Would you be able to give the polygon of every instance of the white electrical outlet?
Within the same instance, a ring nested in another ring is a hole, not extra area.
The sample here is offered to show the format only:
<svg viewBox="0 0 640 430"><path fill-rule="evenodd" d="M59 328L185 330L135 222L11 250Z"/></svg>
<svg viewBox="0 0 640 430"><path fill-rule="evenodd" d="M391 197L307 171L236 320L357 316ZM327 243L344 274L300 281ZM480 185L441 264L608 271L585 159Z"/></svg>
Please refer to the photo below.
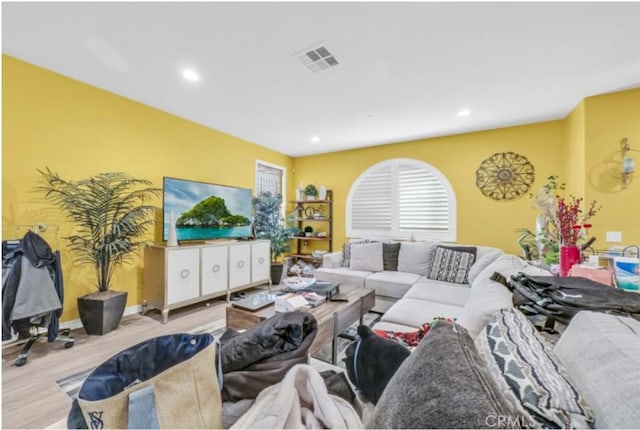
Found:
<svg viewBox="0 0 640 430"><path fill-rule="evenodd" d="M620 232L613 231L609 231L607 232L606 233L606 242L613 243L618 243L622 242L622 233Z"/></svg>

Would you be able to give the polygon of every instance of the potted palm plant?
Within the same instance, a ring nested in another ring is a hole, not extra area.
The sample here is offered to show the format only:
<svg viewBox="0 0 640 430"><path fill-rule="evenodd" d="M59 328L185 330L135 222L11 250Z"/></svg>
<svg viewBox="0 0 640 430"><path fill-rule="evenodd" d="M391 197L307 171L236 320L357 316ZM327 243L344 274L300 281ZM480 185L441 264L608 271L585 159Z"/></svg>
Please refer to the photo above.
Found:
<svg viewBox="0 0 640 430"><path fill-rule="evenodd" d="M279 194L273 194L269 192L265 192L259 196L253 198L255 227L255 234L256 238L269 240L271 249L271 279L274 284L279 283L282 277L283 267L283 262L280 261L283 254L290 251L290 242L293 232L291 228L287 227L281 210L282 202L282 196Z"/></svg>
<svg viewBox="0 0 640 430"><path fill-rule="evenodd" d="M151 181L135 178L123 172L110 172L97 174L86 179L76 180L66 180L46 167L46 171L37 170L43 177L45 184L38 188L49 199L64 212L66 217L77 226L73 235L66 237L78 264L90 264L95 270L97 291L78 298L78 309L82 323L88 334L103 335L117 328L123 315L126 304L127 292L111 290L112 277L116 269L126 263L130 263L136 250L147 242L140 240L153 224L153 215L157 207L147 204L152 198L161 194L162 189L152 187Z"/></svg>

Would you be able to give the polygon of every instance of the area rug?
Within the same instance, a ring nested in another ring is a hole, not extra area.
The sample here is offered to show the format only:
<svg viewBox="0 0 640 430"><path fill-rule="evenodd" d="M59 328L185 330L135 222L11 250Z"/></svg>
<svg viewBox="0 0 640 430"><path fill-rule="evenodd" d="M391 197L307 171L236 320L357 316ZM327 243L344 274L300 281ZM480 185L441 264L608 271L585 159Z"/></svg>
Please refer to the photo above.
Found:
<svg viewBox="0 0 640 430"><path fill-rule="evenodd" d="M63 392L71 399L75 399L85 379L93 371L93 367L57 380L56 383ZM339 336L337 344L338 354L338 361L336 365L344 367L342 359L348 345L357 339L357 328L360 322L356 322L343 333ZM209 333L219 338L225 332L225 320L219 320L197 328L190 332L195 334ZM331 361L331 345L329 344L312 356L327 363ZM381 314L370 312L365 315L363 319L365 324L370 326L379 321Z"/></svg>

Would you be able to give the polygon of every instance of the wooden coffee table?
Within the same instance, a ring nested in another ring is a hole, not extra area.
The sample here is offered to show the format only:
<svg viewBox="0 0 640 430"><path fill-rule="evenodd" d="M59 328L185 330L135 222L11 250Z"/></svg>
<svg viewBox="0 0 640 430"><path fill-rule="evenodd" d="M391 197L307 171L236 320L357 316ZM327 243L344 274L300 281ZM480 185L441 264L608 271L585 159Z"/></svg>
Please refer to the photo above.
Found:
<svg viewBox="0 0 640 430"><path fill-rule="evenodd" d="M332 365L337 363L337 336L358 320L362 324L364 315L375 306L375 294L373 289L365 287L346 284L340 284L340 296L346 296L347 301L327 301L314 308L305 309L315 317L318 323L318 331L309 351L312 356L329 343L332 343ZM250 328L275 314L275 306L272 304L256 311L250 311L230 306L226 307L226 327L237 330Z"/></svg>

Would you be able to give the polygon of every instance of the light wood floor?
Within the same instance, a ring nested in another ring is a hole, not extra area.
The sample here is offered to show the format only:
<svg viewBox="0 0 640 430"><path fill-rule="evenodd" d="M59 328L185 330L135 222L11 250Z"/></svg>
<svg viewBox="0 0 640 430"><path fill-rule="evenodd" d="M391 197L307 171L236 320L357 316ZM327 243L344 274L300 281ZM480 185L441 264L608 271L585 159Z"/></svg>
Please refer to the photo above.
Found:
<svg viewBox="0 0 640 430"><path fill-rule="evenodd" d="M72 331L71 336L75 338L75 346L66 350L61 342L46 343L46 338L32 347L27 364L18 368L13 363L22 347L3 348L2 361L2 429L42 429L67 417L71 401L57 385L55 381L64 377L96 366L114 354L145 339L165 334L187 332L204 325L225 318L226 301L213 300L208 308L200 304L170 312L168 324L162 324L160 314L154 310L145 315L133 315L124 318L118 329L104 336L89 336L81 329Z"/></svg>

